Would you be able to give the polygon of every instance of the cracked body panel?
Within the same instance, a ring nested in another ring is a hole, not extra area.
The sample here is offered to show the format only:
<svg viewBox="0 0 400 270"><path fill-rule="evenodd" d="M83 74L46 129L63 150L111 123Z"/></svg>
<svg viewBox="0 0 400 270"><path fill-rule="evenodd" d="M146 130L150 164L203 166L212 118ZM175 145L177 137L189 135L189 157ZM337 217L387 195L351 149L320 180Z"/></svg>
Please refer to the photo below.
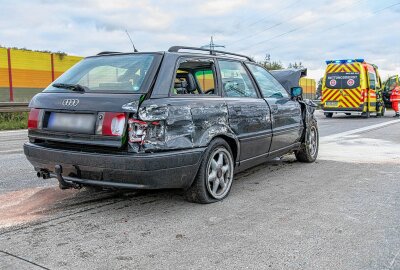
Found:
<svg viewBox="0 0 400 270"><path fill-rule="evenodd" d="M189 102L187 98L172 98L168 99L162 99L162 101L157 99L145 101L140 107L138 115L141 120L146 121L160 121L164 131L162 136L156 139L146 136L142 151L156 151L174 149L184 149L198 147L205 147L214 138L221 135L227 136L236 139L236 135L229 125L228 110L227 106L222 98L197 98L193 101Z"/></svg>

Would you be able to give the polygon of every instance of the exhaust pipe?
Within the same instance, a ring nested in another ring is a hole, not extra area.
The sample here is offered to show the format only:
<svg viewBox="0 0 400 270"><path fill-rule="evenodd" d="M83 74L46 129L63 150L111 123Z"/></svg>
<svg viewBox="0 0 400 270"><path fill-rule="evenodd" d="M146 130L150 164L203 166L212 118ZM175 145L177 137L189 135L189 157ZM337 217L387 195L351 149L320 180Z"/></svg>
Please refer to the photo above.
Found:
<svg viewBox="0 0 400 270"><path fill-rule="evenodd" d="M38 178L49 179L53 177L58 179L60 189L68 189L72 188L77 189L81 189L82 187L82 185L81 184L66 180L64 178L62 175L63 170L61 165L56 165L55 168L55 173L51 173L45 169L41 169L37 172L37 176Z"/></svg>
<svg viewBox="0 0 400 270"><path fill-rule="evenodd" d="M50 173L46 170L41 170L37 172L37 177L40 178L47 179L51 178L50 175Z"/></svg>

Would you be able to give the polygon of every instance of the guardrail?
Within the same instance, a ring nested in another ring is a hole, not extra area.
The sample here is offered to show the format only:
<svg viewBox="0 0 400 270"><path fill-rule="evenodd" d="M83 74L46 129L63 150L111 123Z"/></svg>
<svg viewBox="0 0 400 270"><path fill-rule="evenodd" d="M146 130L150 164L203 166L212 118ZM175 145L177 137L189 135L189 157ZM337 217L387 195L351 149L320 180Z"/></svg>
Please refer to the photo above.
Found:
<svg viewBox="0 0 400 270"><path fill-rule="evenodd" d="M28 112L30 109L28 107L29 102L0 102L0 113L3 112Z"/></svg>

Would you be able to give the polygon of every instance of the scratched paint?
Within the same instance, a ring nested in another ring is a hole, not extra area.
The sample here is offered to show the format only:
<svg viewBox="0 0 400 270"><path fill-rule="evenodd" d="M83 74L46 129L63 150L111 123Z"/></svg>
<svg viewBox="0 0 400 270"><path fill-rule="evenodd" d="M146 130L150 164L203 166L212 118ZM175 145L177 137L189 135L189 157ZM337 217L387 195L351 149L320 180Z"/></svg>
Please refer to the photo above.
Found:
<svg viewBox="0 0 400 270"><path fill-rule="evenodd" d="M229 124L227 105L223 102L216 104L207 104L203 102L196 103L194 102L190 104L152 104L148 106L143 106L139 108L138 115L139 119L147 122L158 121L160 123L156 126L149 125L144 143L141 147L134 143L130 143L129 150L133 152L147 152L176 149L185 149L206 146L215 136L222 135L227 135L234 136ZM157 132L158 136L154 136L155 131L152 129L163 129Z"/></svg>

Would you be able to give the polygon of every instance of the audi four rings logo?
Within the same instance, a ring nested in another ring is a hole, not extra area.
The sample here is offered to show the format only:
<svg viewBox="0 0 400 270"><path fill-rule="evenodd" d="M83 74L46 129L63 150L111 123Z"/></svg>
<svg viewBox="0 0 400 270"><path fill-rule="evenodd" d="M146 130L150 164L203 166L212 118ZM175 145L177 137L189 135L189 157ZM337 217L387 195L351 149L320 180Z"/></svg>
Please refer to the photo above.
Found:
<svg viewBox="0 0 400 270"><path fill-rule="evenodd" d="M77 99L65 99L62 101L62 105L64 106L68 106L75 107L79 104L79 100Z"/></svg>

